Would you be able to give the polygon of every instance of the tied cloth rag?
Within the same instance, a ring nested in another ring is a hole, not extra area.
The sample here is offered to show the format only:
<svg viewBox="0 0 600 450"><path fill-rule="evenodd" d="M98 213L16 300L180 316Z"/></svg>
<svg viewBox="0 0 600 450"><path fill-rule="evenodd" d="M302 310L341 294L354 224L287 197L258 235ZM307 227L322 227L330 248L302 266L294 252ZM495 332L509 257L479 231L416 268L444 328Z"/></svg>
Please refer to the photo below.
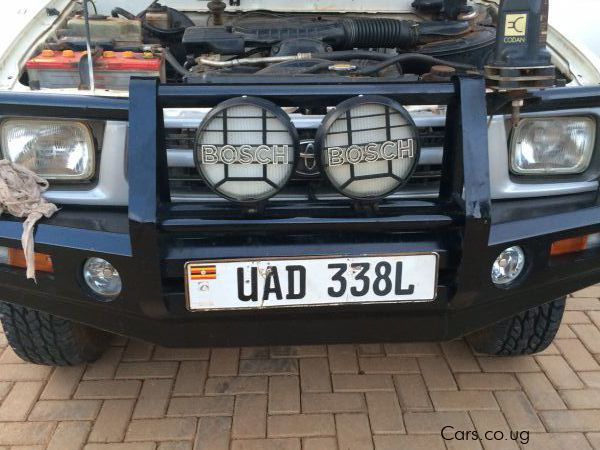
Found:
<svg viewBox="0 0 600 450"><path fill-rule="evenodd" d="M55 205L48 202L41 196L49 187L48 181L40 177L29 169L6 160L0 160L0 215L5 211L18 218L27 217L23 223L23 230L21 240L26 263L26 278L35 280L35 266L33 233L35 224L43 217L50 218L58 209Z"/></svg>

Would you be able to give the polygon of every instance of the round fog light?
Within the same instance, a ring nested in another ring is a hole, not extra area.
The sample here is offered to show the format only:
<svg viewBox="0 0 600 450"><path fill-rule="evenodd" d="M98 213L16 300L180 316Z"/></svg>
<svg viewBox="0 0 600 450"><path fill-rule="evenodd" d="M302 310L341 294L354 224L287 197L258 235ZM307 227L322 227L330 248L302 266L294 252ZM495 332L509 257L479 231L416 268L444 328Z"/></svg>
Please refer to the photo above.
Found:
<svg viewBox="0 0 600 450"><path fill-rule="evenodd" d="M501 252L494 262L492 267L491 276L493 283L499 286L509 284L518 278L524 268L525 256L521 247L517 246L513 246L508 248Z"/></svg>
<svg viewBox="0 0 600 450"><path fill-rule="evenodd" d="M113 298L120 294L122 287L122 281L118 272L111 263L101 258L93 257L86 260L83 269L83 277L87 285L94 293L107 298Z"/></svg>

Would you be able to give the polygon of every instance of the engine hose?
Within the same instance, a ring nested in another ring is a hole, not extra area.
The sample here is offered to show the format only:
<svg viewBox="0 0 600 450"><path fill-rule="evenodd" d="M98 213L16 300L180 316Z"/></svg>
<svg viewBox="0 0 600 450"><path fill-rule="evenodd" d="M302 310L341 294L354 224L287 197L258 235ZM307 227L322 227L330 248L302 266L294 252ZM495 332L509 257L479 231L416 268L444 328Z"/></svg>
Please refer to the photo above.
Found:
<svg viewBox="0 0 600 450"><path fill-rule="evenodd" d="M357 75L374 75L393 64L400 64L408 62L418 62L431 65L429 66L438 65L443 65L455 68L461 70L476 70L476 67L471 65L458 63L441 59L426 55L415 53L405 53L387 59L377 64L357 70L354 74Z"/></svg>
<svg viewBox="0 0 600 450"><path fill-rule="evenodd" d="M186 70L179 62L170 51L167 47L163 49L163 54L165 58L165 59L171 66L175 71L181 75L185 76L189 75L189 71Z"/></svg>
<svg viewBox="0 0 600 450"><path fill-rule="evenodd" d="M415 22L384 18L367 18L365 19L343 19L342 24L345 31L349 47L367 48L371 47L382 48L407 47L413 46L418 42L419 36L419 27Z"/></svg>
<svg viewBox="0 0 600 450"><path fill-rule="evenodd" d="M333 61L356 59L364 59L380 61L384 61L390 58L389 54L371 51L363 50L347 50L343 51L336 51L320 53L314 53L310 55L316 59L325 59Z"/></svg>

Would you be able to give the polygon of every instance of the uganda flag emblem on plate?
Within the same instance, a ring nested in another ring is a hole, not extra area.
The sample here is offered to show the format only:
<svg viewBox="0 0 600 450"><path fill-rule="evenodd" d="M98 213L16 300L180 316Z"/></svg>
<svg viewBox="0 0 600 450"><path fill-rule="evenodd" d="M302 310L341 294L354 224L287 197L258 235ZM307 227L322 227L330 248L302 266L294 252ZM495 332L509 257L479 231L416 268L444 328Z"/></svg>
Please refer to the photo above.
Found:
<svg viewBox="0 0 600 450"><path fill-rule="evenodd" d="M217 278L216 265L192 265L190 268L190 280L213 280Z"/></svg>

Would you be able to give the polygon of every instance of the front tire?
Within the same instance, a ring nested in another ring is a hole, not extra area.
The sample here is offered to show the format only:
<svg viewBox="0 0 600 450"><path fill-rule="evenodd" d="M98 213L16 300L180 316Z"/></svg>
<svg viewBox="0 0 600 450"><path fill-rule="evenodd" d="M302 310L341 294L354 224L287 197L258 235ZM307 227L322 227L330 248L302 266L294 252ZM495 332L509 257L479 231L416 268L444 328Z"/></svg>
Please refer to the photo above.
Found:
<svg viewBox="0 0 600 450"><path fill-rule="evenodd" d="M487 327L472 334L466 338L477 352L490 355L506 356L527 355L538 353L546 349L556 336L564 313L566 296L533 308Z"/></svg>
<svg viewBox="0 0 600 450"><path fill-rule="evenodd" d="M42 312L25 307L0 301L0 319L8 342L17 355L24 360L36 364L55 366L71 366L96 360L103 352L109 341L109 334L86 326Z"/></svg>

